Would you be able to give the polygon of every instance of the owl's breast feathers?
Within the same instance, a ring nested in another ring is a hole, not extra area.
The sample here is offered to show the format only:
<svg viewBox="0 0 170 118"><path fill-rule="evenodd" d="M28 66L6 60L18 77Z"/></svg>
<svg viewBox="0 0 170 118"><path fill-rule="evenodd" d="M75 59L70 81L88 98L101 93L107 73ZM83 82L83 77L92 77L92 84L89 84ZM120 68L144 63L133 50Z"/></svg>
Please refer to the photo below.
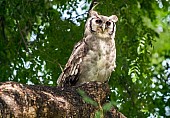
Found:
<svg viewBox="0 0 170 118"><path fill-rule="evenodd" d="M64 71L63 71L58 79L57 84L58 82L59 86L72 86L81 84L87 82L93 81L97 81L104 82L108 80L112 72L116 66L115 62L116 58L116 52L114 39L100 39L92 36L88 36L76 44L71 55L65 67Z"/></svg>

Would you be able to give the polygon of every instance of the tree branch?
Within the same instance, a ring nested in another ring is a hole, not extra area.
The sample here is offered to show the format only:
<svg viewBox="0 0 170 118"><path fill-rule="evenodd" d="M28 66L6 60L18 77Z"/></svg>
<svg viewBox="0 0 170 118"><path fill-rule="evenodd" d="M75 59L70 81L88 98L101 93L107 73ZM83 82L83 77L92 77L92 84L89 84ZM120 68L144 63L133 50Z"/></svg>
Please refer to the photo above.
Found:
<svg viewBox="0 0 170 118"><path fill-rule="evenodd" d="M65 88L56 87L44 86L33 86L25 85L14 82L7 82L5 83L0 83L0 117L4 117L6 118L10 117L25 118L67 118L65 117L72 118L93 118L95 115L96 111L100 110L100 106L102 106L106 101L106 99L110 90L108 84L103 84L95 82L92 82L81 85L81 86ZM105 114L104 115L105 118L125 118L122 114L117 111L117 110L113 108ZM84 91L86 95L98 104L97 106L86 102L86 100L80 95L79 90Z"/></svg>
<svg viewBox="0 0 170 118"><path fill-rule="evenodd" d="M21 36L21 38L25 46L26 51L29 52L28 46L23 34L21 30L19 22L17 20L17 24L19 32Z"/></svg>
<svg viewBox="0 0 170 118"><path fill-rule="evenodd" d="M97 4L97 0L92 0L92 3L90 5L88 13L89 13L89 11L93 9L93 7Z"/></svg>

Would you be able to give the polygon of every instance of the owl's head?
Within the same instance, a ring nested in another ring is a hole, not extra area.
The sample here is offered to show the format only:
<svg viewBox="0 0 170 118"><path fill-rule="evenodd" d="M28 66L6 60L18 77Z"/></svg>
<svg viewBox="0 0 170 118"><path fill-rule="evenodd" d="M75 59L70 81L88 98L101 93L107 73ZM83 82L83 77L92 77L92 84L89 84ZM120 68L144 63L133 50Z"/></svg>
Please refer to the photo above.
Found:
<svg viewBox="0 0 170 118"><path fill-rule="evenodd" d="M86 23L86 29L85 34L90 33L100 38L114 38L116 29L116 24L115 24L118 20L117 16L116 15L112 15L108 17L109 16L97 15L99 14L95 11L90 11L90 19L89 17Z"/></svg>

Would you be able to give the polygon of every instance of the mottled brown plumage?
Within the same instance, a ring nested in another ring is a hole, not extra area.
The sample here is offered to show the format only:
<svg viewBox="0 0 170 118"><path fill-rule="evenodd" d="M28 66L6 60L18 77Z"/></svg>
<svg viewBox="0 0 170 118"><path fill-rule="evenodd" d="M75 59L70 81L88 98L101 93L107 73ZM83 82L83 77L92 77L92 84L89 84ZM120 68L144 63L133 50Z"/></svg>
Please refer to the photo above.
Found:
<svg viewBox="0 0 170 118"><path fill-rule="evenodd" d="M70 86L79 85L86 82L95 81L104 82L108 80L110 76L112 71L114 71L114 70L116 66L115 60L116 62L116 50L114 38L115 36L116 26L115 21L116 23L118 19L116 15L109 16L109 17L101 15L100 15L95 11L91 11L90 14L90 18L87 20L85 28L84 38L76 44L70 57L66 65L57 82L59 86Z"/></svg>

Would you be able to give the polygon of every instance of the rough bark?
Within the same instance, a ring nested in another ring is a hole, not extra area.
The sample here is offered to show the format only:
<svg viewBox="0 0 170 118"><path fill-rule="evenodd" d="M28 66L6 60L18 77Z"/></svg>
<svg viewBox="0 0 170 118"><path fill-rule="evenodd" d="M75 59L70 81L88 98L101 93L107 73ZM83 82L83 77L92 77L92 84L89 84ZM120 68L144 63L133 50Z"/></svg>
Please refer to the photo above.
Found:
<svg viewBox="0 0 170 118"><path fill-rule="evenodd" d="M94 118L95 116L96 111L102 111L102 105L105 104L106 100L107 97L110 91L109 92L109 87L106 83L102 84L101 83L93 82L87 83L80 86L67 88L54 87L46 86L36 86L24 85L19 83L13 82L7 82L3 83L0 83L0 118L9 118L13 117L18 118ZM126 118L122 114L115 109L111 107L110 111L106 112L103 117L108 118ZM91 98L92 100L88 99Z"/></svg>

